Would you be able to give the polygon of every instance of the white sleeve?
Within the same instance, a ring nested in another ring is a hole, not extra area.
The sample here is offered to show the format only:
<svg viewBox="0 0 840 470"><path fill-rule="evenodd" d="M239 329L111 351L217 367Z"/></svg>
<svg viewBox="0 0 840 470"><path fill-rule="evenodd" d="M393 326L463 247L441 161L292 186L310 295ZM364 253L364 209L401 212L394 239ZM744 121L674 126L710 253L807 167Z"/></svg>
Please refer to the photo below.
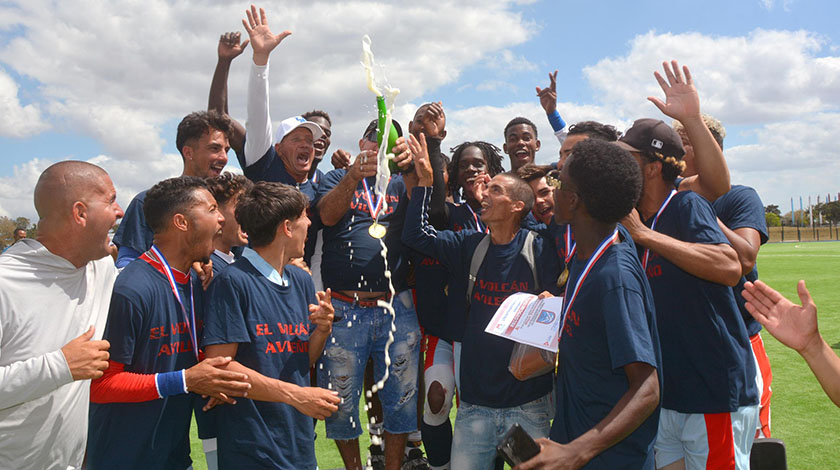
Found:
<svg viewBox="0 0 840 470"><path fill-rule="evenodd" d="M61 350L51 352L0 367L0 381L3 385L0 394L0 410L15 406L44 396L73 381L71 371Z"/></svg>
<svg viewBox="0 0 840 470"><path fill-rule="evenodd" d="M562 146L568 135L568 133L565 128L558 131L554 132L554 134Z"/></svg>
<svg viewBox="0 0 840 470"><path fill-rule="evenodd" d="M269 66L268 62L265 66L258 66L251 61L251 70L248 83L247 106L246 136L244 150L246 167L252 165L265 155L272 145L272 125L269 113L269 89L268 84Z"/></svg>

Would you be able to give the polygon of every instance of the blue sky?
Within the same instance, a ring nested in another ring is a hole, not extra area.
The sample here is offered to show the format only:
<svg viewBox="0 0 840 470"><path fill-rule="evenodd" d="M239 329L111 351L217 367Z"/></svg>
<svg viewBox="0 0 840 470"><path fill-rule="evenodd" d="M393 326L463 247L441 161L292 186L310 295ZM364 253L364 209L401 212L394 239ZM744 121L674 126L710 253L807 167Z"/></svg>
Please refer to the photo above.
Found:
<svg viewBox="0 0 840 470"><path fill-rule="evenodd" d="M365 122L373 116L373 97L366 91L359 61L361 34L370 34L378 63L393 85L403 89L396 117L406 121L421 102L441 100L447 110L450 131L445 147L480 138L501 145L503 124L516 115L526 115L539 125L543 146L537 161L554 161L558 147L536 99L533 86L547 84L547 73L558 68L558 106L568 123L594 118L623 129L637 117L665 118L644 97L660 93L652 75L663 60L674 58L691 67L699 89L703 109L721 119L728 130L725 149L734 182L755 186L766 203L789 207L789 198L839 192L840 154L835 143L840 132L840 39L836 29L840 6L831 1L583 2L498 2L403 2L268 2L264 5L274 30L291 29L294 33L272 54L272 112L274 121L315 107L327 110L334 118L332 149L353 149ZM239 21L248 3L212 2L57 2L33 0L0 4L0 144L4 150L0 174L0 215L34 217L30 191L40 171L52 162L70 158L95 161L112 173L122 203L159 179L180 174L180 160L174 147L174 128L184 114L205 107L219 33L242 29ZM230 83L231 115L243 121L250 49L232 64Z"/></svg>

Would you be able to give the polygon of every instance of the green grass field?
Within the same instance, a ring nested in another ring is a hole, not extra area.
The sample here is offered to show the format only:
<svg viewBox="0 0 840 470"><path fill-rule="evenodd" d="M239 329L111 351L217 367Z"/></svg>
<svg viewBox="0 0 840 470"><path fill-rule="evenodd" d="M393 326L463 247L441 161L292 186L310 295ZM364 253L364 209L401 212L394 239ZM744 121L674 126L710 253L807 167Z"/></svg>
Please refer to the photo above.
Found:
<svg viewBox="0 0 840 470"><path fill-rule="evenodd" d="M765 332L763 336L773 370L772 421L772 436L784 440L787 447L789 468L796 469L821 468L840 468L840 454L836 447L840 433L840 412L826 396L804 361L797 353L783 346ZM797 303L796 284L799 279L805 279L818 307L820 329L823 336L837 353L840 349L840 242L815 242L811 243L768 244L761 249L758 261L760 278ZM316 453L321 469L340 468L342 464L334 443L325 438L323 422L319 422L317 428ZM192 454L195 470L206 469L200 442L195 435L195 425L193 425L192 442ZM363 459L368 442L366 433L361 439ZM363 415L361 422L367 422Z"/></svg>

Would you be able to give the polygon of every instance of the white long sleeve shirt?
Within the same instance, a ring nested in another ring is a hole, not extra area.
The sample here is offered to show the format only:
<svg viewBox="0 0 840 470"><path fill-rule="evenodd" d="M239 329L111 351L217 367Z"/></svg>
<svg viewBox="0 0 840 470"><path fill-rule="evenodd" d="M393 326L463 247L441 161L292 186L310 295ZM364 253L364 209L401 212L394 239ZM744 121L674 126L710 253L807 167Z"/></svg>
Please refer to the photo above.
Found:
<svg viewBox="0 0 840 470"><path fill-rule="evenodd" d="M269 71L269 64L260 67L251 61L251 69L249 77L246 106L247 113L246 128L246 136L244 150L246 166L251 166L264 156L273 144L273 133L272 124L269 112L269 87L268 83Z"/></svg>
<svg viewBox="0 0 840 470"><path fill-rule="evenodd" d="M86 446L90 380L74 381L61 349L65 345L88 330L91 325L95 326L94 339L101 339L105 326L113 284L117 274L112 258L108 256L78 269L65 259L54 254L35 239L23 239L0 256L0 469L56 469L81 468Z"/></svg>

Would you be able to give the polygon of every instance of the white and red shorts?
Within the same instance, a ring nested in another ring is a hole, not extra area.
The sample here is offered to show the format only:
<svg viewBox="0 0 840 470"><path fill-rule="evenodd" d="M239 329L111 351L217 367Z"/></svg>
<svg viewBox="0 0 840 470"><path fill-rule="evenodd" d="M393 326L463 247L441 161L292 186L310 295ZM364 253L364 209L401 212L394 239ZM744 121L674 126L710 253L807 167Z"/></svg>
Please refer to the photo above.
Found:
<svg viewBox="0 0 840 470"><path fill-rule="evenodd" d="M655 445L655 459L657 468L661 468L684 458L686 470L750 470L750 451L754 440L758 410L758 405L739 407L736 412L705 414L688 414L666 409L661 410L657 437Z"/></svg>
<svg viewBox="0 0 840 470"><path fill-rule="evenodd" d="M750 337L751 344L757 369L756 382L759 391L760 397L759 418L757 424L756 437L771 438L771 421L770 406L772 375L769 358L766 352L763 341L759 333Z"/></svg>

